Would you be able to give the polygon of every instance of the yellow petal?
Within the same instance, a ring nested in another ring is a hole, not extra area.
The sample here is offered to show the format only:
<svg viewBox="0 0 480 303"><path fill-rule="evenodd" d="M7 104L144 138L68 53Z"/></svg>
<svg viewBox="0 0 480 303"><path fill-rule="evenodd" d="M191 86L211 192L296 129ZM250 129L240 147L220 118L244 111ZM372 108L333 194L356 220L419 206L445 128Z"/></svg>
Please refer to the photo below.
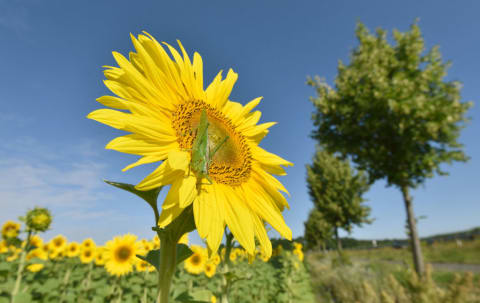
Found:
<svg viewBox="0 0 480 303"><path fill-rule="evenodd" d="M260 244L263 253L265 257L270 258L272 253L272 246L267 234L265 227L260 218L256 215L252 215L252 219L255 231L255 234Z"/></svg>
<svg viewBox="0 0 480 303"><path fill-rule="evenodd" d="M209 217L210 221L209 229L207 239L207 243L209 248L211 252L215 253L218 249L223 238L225 227L225 213L222 197L217 184L213 184L212 189L207 198L212 204Z"/></svg>
<svg viewBox="0 0 480 303"><path fill-rule="evenodd" d="M157 120L149 117L135 115L108 109L101 109L91 112L86 118L92 119L118 129L134 133L136 133L154 140L159 140L165 142L171 142L176 139L174 131Z"/></svg>
<svg viewBox="0 0 480 303"><path fill-rule="evenodd" d="M259 188L256 182L250 182L241 186L245 193L246 197L245 199L254 212L258 214L261 218L269 223L274 228L285 238L291 240L292 236L292 233L290 229L286 224L280 212L276 207L271 204L274 203L269 195L265 193L263 189Z"/></svg>
<svg viewBox="0 0 480 303"><path fill-rule="evenodd" d="M188 168L190 161L190 154L187 152L179 150L171 150L168 154L168 164L172 170L179 170L186 171Z"/></svg>
<svg viewBox="0 0 480 303"><path fill-rule="evenodd" d="M202 238L206 238L208 234L210 228L210 224L213 218L214 205L210 199L212 195L208 195L207 189L201 189L196 197L193 205L193 209L195 222L196 227L200 237Z"/></svg>
<svg viewBox="0 0 480 303"><path fill-rule="evenodd" d="M128 110L128 108L124 103L125 100L122 99L117 97L111 96L106 95L98 98L95 100L97 101L103 105L109 107L122 110Z"/></svg>
<svg viewBox="0 0 480 303"><path fill-rule="evenodd" d="M197 195L197 191L196 187L197 179L192 173L188 177L184 177L184 178L181 185L179 189L179 204L181 208L184 208L190 205L194 200Z"/></svg>
<svg viewBox="0 0 480 303"><path fill-rule="evenodd" d="M249 254L253 254L255 250L254 231L251 215L251 211L245 205L241 195L234 190L226 186L222 186L221 189L225 195L225 199L223 199L223 204L225 208L225 218L227 225L235 237L246 250Z"/></svg>
<svg viewBox="0 0 480 303"><path fill-rule="evenodd" d="M236 73L231 69L230 69L227 74L225 80L220 83L213 98L215 101L214 105L219 108L222 108L227 101L230 95L234 85L238 78L238 74Z"/></svg>
<svg viewBox="0 0 480 303"><path fill-rule="evenodd" d="M269 123L258 124L260 125L255 125L252 127L246 128L245 130L241 131L243 130L238 129L246 136L249 137L254 137L260 134L265 132L267 129L276 124L278 123L276 122L267 122Z"/></svg>
<svg viewBox="0 0 480 303"><path fill-rule="evenodd" d="M161 165L145 178L137 185L135 187L136 189L141 190L148 190L169 184L173 184L173 181L183 177L183 172L171 170L165 160Z"/></svg>
<svg viewBox="0 0 480 303"><path fill-rule="evenodd" d="M156 154L154 154L142 157L137 161L133 163L128 165L122 169L123 172L140 165L152 163L157 162L164 160L164 154L160 153Z"/></svg>
<svg viewBox="0 0 480 303"><path fill-rule="evenodd" d="M110 149L125 153L131 154L144 155L149 155L153 154L164 153L166 157L171 150L178 150L178 143L176 140L168 142L169 141L164 141L156 140L136 134L132 134L118 137L109 142L105 147L106 149ZM164 158L160 160L164 160Z"/></svg>
<svg viewBox="0 0 480 303"><path fill-rule="evenodd" d="M184 209L177 206L166 209L162 209L159 219L158 224L159 227L163 228L169 224L176 218L179 216Z"/></svg>
<svg viewBox="0 0 480 303"><path fill-rule="evenodd" d="M196 185L196 177L192 174L186 177L182 176L175 180L166 197L163 207L165 209L169 208L177 204L180 208L184 208L193 203L197 194ZM183 172L178 170L175 172L180 172L183 176Z"/></svg>

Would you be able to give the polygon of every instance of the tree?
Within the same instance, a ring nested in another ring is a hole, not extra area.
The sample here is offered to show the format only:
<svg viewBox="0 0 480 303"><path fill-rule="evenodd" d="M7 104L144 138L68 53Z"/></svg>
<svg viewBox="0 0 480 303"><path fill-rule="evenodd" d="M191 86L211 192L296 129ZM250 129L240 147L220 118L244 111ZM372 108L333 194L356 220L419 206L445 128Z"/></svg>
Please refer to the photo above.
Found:
<svg viewBox="0 0 480 303"><path fill-rule="evenodd" d="M333 232L333 226L327 222L321 212L314 208L310 212L307 220L304 224L305 228L304 237L307 249L319 249L321 246L324 251L326 246L326 242L332 238Z"/></svg>
<svg viewBox="0 0 480 303"><path fill-rule="evenodd" d="M350 165L348 161L342 160L326 151L317 148L312 164L307 166L307 182L309 190L309 194L314 204L315 210L319 212L327 224L331 226L334 232L337 244L337 248L340 252L342 248L340 238L337 230L341 228L350 233L354 225L361 226L362 223L370 223L368 217L370 212L370 208L361 204L365 201L362 196L369 188L368 179L365 174L361 171L356 172Z"/></svg>
<svg viewBox="0 0 480 303"><path fill-rule="evenodd" d="M386 179L388 186L395 186L401 190L407 212L416 273L423 274L424 268L409 190L422 184L436 172L441 175L447 174L439 168L442 163L456 161L464 161L468 159L457 140L467 118L464 116L473 103L460 103L460 84L455 81L445 81L446 71L450 64L443 61L437 45L424 55L424 41L417 23L413 24L408 32L403 33L393 30L395 45L390 45L386 36L386 31L377 28L376 36L370 33L362 23L357 23L356 34L360 44L352 51L349 65L344 65L340 60L334 90L318 77L308 80L308 84L316 89L317 97L311 99L316 109L312 116L315 128L311 136L319 141L326 150L339 153L344 157L348 157L361 169L367 171L372 183L379 179Z"/></svg>

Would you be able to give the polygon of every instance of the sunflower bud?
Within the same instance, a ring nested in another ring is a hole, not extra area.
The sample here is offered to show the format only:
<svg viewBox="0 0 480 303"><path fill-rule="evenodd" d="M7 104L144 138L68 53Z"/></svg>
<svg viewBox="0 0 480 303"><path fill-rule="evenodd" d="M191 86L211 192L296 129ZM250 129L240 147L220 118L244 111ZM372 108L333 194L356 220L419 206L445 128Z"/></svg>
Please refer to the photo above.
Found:
<svg viewBox="0 0 480 303"><path fill-rule="evenodd" d="M52 217L49 210L45 208L39 208L37 207L32 210L28 211L28 212L26 216L26 222L27 228L35 232L42 232L46 231L49 227L52 221Z"/></svg>

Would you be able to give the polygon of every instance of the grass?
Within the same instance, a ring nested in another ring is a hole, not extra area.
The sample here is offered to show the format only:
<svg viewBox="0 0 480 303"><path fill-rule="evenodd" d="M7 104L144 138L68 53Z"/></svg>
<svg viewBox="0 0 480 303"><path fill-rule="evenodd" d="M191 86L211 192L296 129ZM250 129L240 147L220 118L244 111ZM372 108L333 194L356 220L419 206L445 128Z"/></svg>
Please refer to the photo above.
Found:
<svg viewBox="0 0 480 303"><path fill-rule="evenodd" d="M425 260L428 263L448 263L471 264L480 264L480 238L473 241L464 241L461 247L457 246L456 242L440 242L429 245L422 243L422 248ZM389 247L383 247L383 248L356 250L345 250L345 254L352 259L375 261L395 261L405 263L410 263L412 258L409 248L401 248L397 249Z"/></svg>
<svg viewBox="0 0 480 303"><path fill-rule="evenodd" d="M320 253L308 253L306 260L311 276L312 286L318 302L353 303L358 302L381 303L427 303L431 302L446 303L467 303L480 302L480 274L474 275L470 273L457 273L438 271L432 271L431 267L427 265L427 274L423 279L419 279L408 264L388 262L381 260L365 260L359 261L354 259L350 262L344 260L343 264L349 265L338 265L338 259L335 252L324 255Z"/></svg>

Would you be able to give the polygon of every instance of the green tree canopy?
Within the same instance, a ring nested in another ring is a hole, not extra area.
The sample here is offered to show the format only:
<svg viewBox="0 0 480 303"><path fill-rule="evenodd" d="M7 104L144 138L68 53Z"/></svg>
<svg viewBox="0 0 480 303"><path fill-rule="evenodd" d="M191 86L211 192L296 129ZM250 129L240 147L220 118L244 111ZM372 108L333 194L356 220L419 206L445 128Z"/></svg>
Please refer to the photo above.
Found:
<svg viewBox="0 0 480 303"><path fill-rule="evenodd" d="M370 213L370 208L362 204L365 200L362 196L369 188L368 177L361 171L356 171L350 166L349 161L340 159L332 154L319 148L318 147L313 159L313 163L307 166L307 182L310 196L313 202L316 211L320 213L323 218L335 231L336 236L338 241L338 227L350 232L355 224L360 226L364 223L370 223L368 217Z"/></svg>
<svg viewBox="0 0 480 303"><path fill-rule="evenodd" d="M443 63L438 47L434 47L424 55L424 42L419 28L416 24L412 25L409 32L403 33L394 30L393 35L396 45L391 45L387 40L386 31L377 28L376 36L369 33L363 23L358 23L356 33L359 43L358 47L352 52L350 65L346 65L340 61L334 90L318 77L308 80L308 84L316 89L317 97L310 98L316 109L312 117L316 127L312 135L328 150L350 156L360 169L368 171L372 181L385 178L389 185L415 187L436 172L446 174L440 168L440 163L467 160L457 139L465 121L465 114L472 103L460 103L460 84L456 81L444 81L449 63Z"/></svg>
<svg viewBox="0 0 480 303"><path fill-rule="evenodd" d="M333 233L333 226L327 222L321 212L314 208L310 212L307 220L304 224L305 228L304 237L307 249L317 249L321 247L321 246L325 247L327 241L331 240Z"/></svg>
<svg viewBox="0 0 480 303"><path fill-rule="evenodd" d="M352 159L359 169L366 170L372 182L379 179L386 179L388 185L394 185L401 189L406 207L416 271L423 275L424 268L409 189L421 184L436 172L442 175L447 174L439 168L441 164L467 160L461 144L457 142L461 129L465 126L467 110L472 106L472 102L460 103L460 83L456 81L445 81L446 71L451 63L443 61L437 45L425 53L424 40L417 24L413 24L408 32L393 31L394 45L388 43L386 31L377 28L376 35L371 34L362 23L357 23L356 34L360 44L353 50L348 66L340 61L334 89L318 78L308 80L308 84L316 88L317 96L310 98L316 109L312 116L315 128L312 135L327 151L340 153L344 157Z"/></svg>

